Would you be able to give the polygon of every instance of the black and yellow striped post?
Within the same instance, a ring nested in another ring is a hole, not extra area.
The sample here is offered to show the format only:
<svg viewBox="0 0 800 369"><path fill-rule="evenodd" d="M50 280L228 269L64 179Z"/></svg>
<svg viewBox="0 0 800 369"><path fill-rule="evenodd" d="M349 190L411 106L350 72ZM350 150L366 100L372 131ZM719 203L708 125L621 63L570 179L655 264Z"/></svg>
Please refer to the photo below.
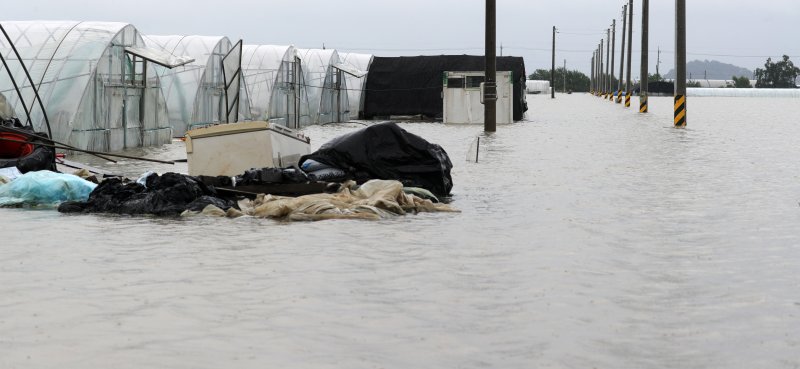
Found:
<svg viewBox="0 0 800 369"><path fill-rule="evenodd" d="M648 111L648 96L646 95L642 95L644 96L640 96L640 108L639 112L642 113L647 113Z"/></svg>
<svg viewBox="0 0 800 369"><path fill-rule="evenodd" d="M686 125L686 95L676 95L674 99L674 124L676 128L684 128Z"/></svg>
<svg viewBox="0 0 800 369"><path fill-rule="evenodd" d="M625 103L625 107L628 108L630 107L631 92L632 88L631 77L632 44L633 16L633 0L629 0L629 3L627 7L628 14L627 45L626 72L626 81L625 88L626 94Z"/></svg>
<svg viewBox="0 0 800 369"><path fill-rule="evenodd" d="M685 128L687 123L687 117L686 108L687 104L686 97L686 26L685 19L686 9L685 0L676 0L676 49L675 53L676 57L676 72L674 106L674 124L676 128Z"/></svg>

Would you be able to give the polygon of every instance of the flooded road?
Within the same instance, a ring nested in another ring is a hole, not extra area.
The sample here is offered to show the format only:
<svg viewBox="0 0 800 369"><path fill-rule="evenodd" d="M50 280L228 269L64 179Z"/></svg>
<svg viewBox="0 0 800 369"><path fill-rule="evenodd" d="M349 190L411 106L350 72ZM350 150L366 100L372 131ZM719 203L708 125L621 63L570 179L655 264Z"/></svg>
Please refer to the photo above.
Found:
<svg viewBox="0 0 800 369"><path fill-rule="evenodd" d="M481 126L458 127L432 123L403 123L402 127L444 147L454 164L453 204L461 213L420 214L379 221L326 221L311 223L286 223L257 219L165 219L95 215L63 215L53 211L0 209L0 355L0 368L567 368L800 368L800 129L797 99L696 98L688 102L688 129L672 129L672 98L650 98L651 114L643 115L588 95L575 95L529 96L528 121L498 127L498 133L483 138L479 163L465 161L472 139L483 135ZM104 168L133 177L152 169L186 171L185 164L174 167L125 161L116 164L100 163ZM331 138L362 127L359 123L307 128L314 149ZM185 156L180 143L146 151L152 158L173 159Z"/></svg>

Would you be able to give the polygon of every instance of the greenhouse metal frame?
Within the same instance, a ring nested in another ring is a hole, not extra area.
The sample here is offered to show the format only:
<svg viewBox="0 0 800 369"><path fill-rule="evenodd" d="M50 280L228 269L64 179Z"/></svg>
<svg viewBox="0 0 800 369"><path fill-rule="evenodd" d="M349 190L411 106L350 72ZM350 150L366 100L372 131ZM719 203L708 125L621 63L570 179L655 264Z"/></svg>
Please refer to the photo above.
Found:
<svg viewBox="0 0 800 369"><path fill-rule="evenodd" d="M172 67L187 62L147 48L138 30L131 24L110 22L43 21L2 22L23 62L27 67L38 90L50 118L54 139L82 149L108 151L118 151L124 148L161 145L171 141L171 129L169 125L165 101L158 76L150 70L153 63ZM7 59L17 61L17 67L10 65L10 75L0 74L0 90L17 116L27 116L21 102L33 100L33 89L25 77L20 63L5 40L0 39L0 50ZM38 109L30 109L31 121L36 131L41 131L44 125L44 113ZM19 96L10 84L12 78L21 83Z"/></svg>
<svg viewBox="0 0 800 369"><path fill-rule="evenodd" d="M283 46L271 45L244 45L243 50L242 68L245 82L247 88L251 115L254 120L262 120L282 125L295 129L304 127L314 122L309 113L309 101L302 66L295 47L290 45Z"/></svg>
<svg viewBox="0 0 800 369"><path fill-rule="evenodd" d="M163 67L156 68L160 78L174 137L182 137L186 131L194 127L222 123L231 123L240 120L250 120L249 99L238 97L247 93L245 86L234 88L230 95L227 91L226 69L236 72L241 67L241 41L234 44L225 36L216 36L144 35L147 46L160 49L169 54L191 57L194 61L180 67L170 69ZM230 66L226 67L223 61L227 57L233 57ZM237 83L241 76L235 76Z"/></svg>

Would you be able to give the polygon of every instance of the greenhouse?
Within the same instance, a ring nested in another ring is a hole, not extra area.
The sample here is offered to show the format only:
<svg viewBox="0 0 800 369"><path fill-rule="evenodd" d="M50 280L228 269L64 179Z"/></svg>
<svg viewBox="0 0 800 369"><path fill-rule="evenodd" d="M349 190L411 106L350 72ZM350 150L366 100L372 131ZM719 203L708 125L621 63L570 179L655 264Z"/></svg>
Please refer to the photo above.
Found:
<svg viewBox="0 0 800 369"><path fill-rule="evenodd" d="M147 48L141 36L134 26L124 23L56 21L28 21L24 22L2 22L30 73L46 109L55 140L67 143L81 149L115 151L130 147L155 146L170 142L172 136L159 78L152 70L153 63L169 66L176 66L187 61ZM34 93L21 65L5 39L0 39L0 50L9 62L10 74L20 87L22 101L14 89L9 73L0 73L0 93L4 94L16 115L24 122L29 118L23 106L26 101L34 128L38 131L46 131L43 111L32 107Z"/></svg>
<svg viewBox="0 0 800 369"><path fill-rule="evenodd" d="M174 137L182 137L189 128L215 123L232 122L249 119L250 114L246 90L241 82L241 43L233 45L227 37L211 36L145 35L144 39L148 46L175 55L185 55L195 60L191 63L172 69L161 67L155 68L161 80L162 90L166 100L168 114ZM232 89L231 94L226 94L227 88L226 77L235 78L239 89ZM223 68L223 59L230 59L229 71Z"/></svg>
<svg viewBox="0 0 800 369"><path fill-rule="evenodd" d="M244 79L247 87L251 117L255 120L261 120L279 124L292 128L301 128L314 122L309 113L308 96L306 90L301 65L296 49L292 46L254 45L245 45L243 49L242 68Z"/></svg>
<svg viewBox="0 0 800 369"><path fill-rule="evenodd" d="M366 83L366 75L373 60L374 56L370 54L342 53L340 55L342 63L364 73L361 77L347 73L345 76L346 83L348 87L347 91L349 103L350 119L356 119L363 118L363 104L364 90Z"/></svg>
<svg viewBox="0 0 800 369"><path fill-rule="evenodd" d="M349 109L348 94L341 91L348 89L344 76L343 67L338 54L335 50L327 49L298 49L298 54L300 58L305 81L309 104L309 112L315 125L349 120Z"/></svg>

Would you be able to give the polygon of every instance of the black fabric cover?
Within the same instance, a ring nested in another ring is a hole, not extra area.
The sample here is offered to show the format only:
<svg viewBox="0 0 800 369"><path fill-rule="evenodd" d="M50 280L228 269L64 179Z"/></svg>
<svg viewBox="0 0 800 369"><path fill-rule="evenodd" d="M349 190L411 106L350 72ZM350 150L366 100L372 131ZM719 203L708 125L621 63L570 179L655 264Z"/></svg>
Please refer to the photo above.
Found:
<svg viewBox="0 0 800 369"><path fill-rule="evenodd" d="M368 72L364 96L364 118L371 119L376 117L398 115L423 115L427 117L441 119L443 114L443 102L442 95L444 72L451 71L485 71L485 56L455 55L441 55L439 56L390 57L375 57ZM514 80L513 117L515 121L522 120L524 112L528 110L525 98L525 69L523 57L497 57L497 71L512 71Z"/></svg>
<svg viewBox="0 0 800 369"><path fill-rule="evenodd" d="M212 204L226 211L231 207L238 208L237 202L220 198L212 188L207 186L195 177L174 173L166 173L160 176L155 174L146 178L146 187L134 182L123 183L120 178L111 178L104 181L93 190L86 202L66 202L61 204L57 210L64 213L106 213L138 215L177 216L186 210L202 211L205 206Z"/></svg>
<svg viewBox="0 0 800 369"><path fill-rule="evenodd" d="M301 166L308 158L343 170L359 183L372 179L398 180L406 186L425 188L437 195L444 196L449 194L453 186L451 175L452 164L444 149L402 129L394 123L389 122L375 125L338 137L324 144L315 152L302 157L299 162Z"/></svg>

